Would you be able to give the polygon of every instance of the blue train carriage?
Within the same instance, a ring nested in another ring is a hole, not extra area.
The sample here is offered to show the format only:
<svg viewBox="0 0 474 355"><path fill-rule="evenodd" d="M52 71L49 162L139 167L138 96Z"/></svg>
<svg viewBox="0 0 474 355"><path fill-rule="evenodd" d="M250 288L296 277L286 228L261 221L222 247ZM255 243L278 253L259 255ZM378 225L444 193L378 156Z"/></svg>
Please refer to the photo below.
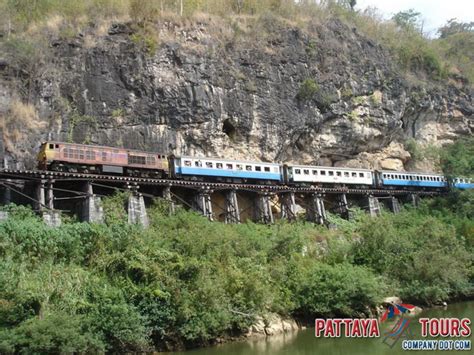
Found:
<svg viewBox="0 0 474 355"><path fill-rule="evenodd" d="M377 180L377 184L379 187L395 189L397 188L408 189L444 189L448 188L448 180L444 175L428 173L405 172L401 171L392 171L384 170L376 172Z"/></svg>
<svg viewBox="0 0 474 355"><path fill-rule="evenodd" d="M326 185L343 185L372 186L374 182L373 174L372 170L356 168L329 167L319 166L293 165L287 164L284 167L284 171L285 181L290 184Z"/></svg>
<svg viewBox="0 0 474 355"><path fill-rule="evenodd" d="M452 186L455 188L464 190L469 189L474 189L474 179L468 178L464 178L456 177L458 178L453 178L452 182Z"/></svg>
<svg viewBox="0 0 474 355"><path fill-rule="evenodd" d="M190 180L205 181L213 181L233 183L245 183L276 184L281 181L281 170L279 164L271 163L232 160L216 158L194 157L183 156L170 158L173 177Z"/></svg>

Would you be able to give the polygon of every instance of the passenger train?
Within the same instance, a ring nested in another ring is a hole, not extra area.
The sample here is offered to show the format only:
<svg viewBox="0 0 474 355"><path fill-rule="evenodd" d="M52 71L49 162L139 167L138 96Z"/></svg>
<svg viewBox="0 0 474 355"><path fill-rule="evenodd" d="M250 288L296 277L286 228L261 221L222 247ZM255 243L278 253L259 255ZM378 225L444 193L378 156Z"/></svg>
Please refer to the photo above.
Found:
<svg viewBox="0 0 474 355"><path fill-rule="evenodd" d="M183 156L179 157L162 153L155 153L129 149L49 141L42 143L38 156L38 168L44 170L64 171L103 174L118 174L130 176L179 179L197 181L209 181L235 183L252 183L272 185L313 186L331 187L340 186L347 186L365 188L421 190L439 190L451 188L468 189L474 188L474 180L463 178L455 178L450 181L444 176L439 174L382 170L382 171L354 168L331 167L230 160L217 158Z"/></svg>

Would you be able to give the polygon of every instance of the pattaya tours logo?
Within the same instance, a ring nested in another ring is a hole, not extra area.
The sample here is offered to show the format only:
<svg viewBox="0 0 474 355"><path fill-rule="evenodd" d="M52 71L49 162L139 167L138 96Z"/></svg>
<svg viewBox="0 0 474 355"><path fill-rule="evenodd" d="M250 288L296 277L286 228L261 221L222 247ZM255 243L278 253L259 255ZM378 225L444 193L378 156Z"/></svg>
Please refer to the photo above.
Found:
<svg viewBox="0 0 474 355"><path fill-rule="evenodd" d="M380 323L397 318L398 317L392 328L383 334L383 343L392 348L402 339L401 346L403 350L471 350L471 340L461 339L457 339L453 340L444 338L450 337L459 338L465 338L471 336L471 331L470 327L471 321L467 318L420 318L417 322L405 316L416 310L413 304L390 304L380 318ZM362 319L354 318L341 318L325 319L317 318L315 321L315 337L338 338L343 336L347 338L380 338L381 334L379 324L379 319L373 318ZM425 338L429 336L433 338L440 337L444 339L413 339L413 333L411 328L418 325L421 326L421 336Z"/></svg>

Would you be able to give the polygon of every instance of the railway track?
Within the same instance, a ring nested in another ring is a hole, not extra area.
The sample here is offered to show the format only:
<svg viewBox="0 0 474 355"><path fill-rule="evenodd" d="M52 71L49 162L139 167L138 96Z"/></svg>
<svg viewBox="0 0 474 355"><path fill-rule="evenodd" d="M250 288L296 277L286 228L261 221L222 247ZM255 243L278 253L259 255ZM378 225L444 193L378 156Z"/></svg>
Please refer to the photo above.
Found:
<svg viewBox="0 0 474 355"><path fill-rule="evenodd" d="M23 180L41 181L42 180L73 181L85 181L114 183L124 183L132 185L151 185L175 187L180 187L199 190L201 189L210 190L237 190L271 194L289 192L300 193L339 194L343 193L357 195L373 195L377 196L398 195L405 195L415 193L419 195L430 196L439 195L445 193L441 191L409 190L388 190L369 188L331 187L301 186L272 185L231 183L221 182L209 182L185 180L165 179L138 177L111 175L89 174L81 173L33 170L24 170L0 169L0 179Z"/></svg>

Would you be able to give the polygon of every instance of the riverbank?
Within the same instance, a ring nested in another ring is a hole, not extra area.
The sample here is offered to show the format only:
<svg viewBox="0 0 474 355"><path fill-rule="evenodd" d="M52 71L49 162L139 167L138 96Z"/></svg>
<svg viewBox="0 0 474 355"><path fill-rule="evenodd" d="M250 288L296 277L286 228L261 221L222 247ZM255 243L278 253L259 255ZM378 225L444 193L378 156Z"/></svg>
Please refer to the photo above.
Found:
<svg viewBox="0 0 474 355"><path fill-rule="evenodd" d="M168 207L158 200L149 210L150 228L146 229L127 224L121 195L104 200L106 223L102 225L79 223L71 219L58 228L49 228L27 208L10 208L9 219L0 223L0 352L59 352L72 350L80 352L172 350L205 346L243 336L264 315L278 314L287 319L312 319L316 317L365 317L388 294L398 294L404 301L416 304L435 303L472 294L473 217L461 206L471 206L472 194L465 193L448 200L425 201L417 210L407 207L399 214L384 214L378 218L372 218L357 210L352 222L330 216L337 229L331 230L302 222L277 224L270 226L248 223L237 225L213 223L191 212L180 210L168 217Z"/></svg>

